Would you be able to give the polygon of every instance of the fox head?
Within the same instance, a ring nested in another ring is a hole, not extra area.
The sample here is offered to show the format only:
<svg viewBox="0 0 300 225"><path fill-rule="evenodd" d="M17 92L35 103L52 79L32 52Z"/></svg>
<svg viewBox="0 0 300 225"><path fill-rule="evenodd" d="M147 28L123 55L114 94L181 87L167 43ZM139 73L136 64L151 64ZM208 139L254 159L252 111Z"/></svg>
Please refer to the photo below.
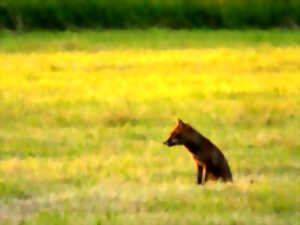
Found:
<svg viewBox="0 0 300 225"><path fill-rule="evenodd" d="M167 140L164 142L162 143L170 147L176 145L182 145L185 143L188 130L189 130L189 125L183 122L182 120L178 119L177 118L177 123L176 125L171 132L171 133Z"/></svg>

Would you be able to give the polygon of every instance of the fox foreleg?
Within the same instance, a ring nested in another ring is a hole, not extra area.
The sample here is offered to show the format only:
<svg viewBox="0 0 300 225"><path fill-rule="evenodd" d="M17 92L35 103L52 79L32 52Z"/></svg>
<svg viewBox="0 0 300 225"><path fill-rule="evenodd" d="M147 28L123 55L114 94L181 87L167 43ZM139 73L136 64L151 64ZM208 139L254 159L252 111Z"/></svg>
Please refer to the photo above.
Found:
<svg viewBox="0 0 300 225"><path fill-rule="evenodd" d="M201 180L203 186L205 184L206 172L206 166L207 165L203 164L202 169L202 182Z"/></svg>
<svg viewBox="0 0 300 225"><path fill-rule="evenodd" d="M197 164L197 184L200 184L198 185L202 184L202 166L198 166Z"/></svg>
<svg viewBox="0 0 300 225"><path fill-rule="evenodd" d="M207 173L206 169L206 165L202 163L200 165L198 162L197 169L197 184L201 184L204 185L206 180Z"/></svg>

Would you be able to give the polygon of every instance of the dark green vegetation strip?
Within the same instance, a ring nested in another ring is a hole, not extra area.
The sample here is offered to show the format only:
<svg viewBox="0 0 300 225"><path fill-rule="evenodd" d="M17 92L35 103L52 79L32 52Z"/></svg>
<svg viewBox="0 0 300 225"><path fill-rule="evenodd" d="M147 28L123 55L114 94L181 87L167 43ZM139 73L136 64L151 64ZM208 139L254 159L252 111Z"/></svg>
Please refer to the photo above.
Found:
<svg viewBox="0 0 300 225"><path fill-rule="evenodd" d="M183 28L244 28L248 27L267 28L282 26L292 28L296 28L300 21L300 1L296 0L279 0L275 1L271 0L246 0L242 1L226 0L222 1L216 0L205 0L201 1L197 0L168 0L164 1L152 0L60 0L46 0L42 1L32 0L1 0L0 5L0 28L15 29L19 30L26 29L52 29L61 30L79 28L144 28L156 26L172 28L176 29Z"/></svg>

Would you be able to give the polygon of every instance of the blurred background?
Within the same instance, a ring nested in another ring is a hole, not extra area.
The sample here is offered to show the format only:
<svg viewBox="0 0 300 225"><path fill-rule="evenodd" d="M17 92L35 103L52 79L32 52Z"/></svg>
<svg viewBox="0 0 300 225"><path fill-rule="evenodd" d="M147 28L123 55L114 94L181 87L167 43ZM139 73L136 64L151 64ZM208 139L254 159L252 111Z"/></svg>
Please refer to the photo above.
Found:
<svg viewBox="0 0 300 225"><path fill-rule="evenodd" d="M147 224L268 225L300 224L300 138L300 0L294 0L42 0L0 0L0 225L60 225ZM196 186L196 166L190 155L182 146L167 148L162 144L176 123L177 117L189 123L221 149L228 160L235 183L209 182L204 186Z"/></svg>
<svg viewBox="0 0 300 225"><path fill-rule="evenodd" d="M56 30L96 28L100 29L125 28L139 28L143 29L155 26L178 29L205 28L229 28L233 29L248 28L260 28L264 29L277 27L290 28L296 28L300 21L300 2L297 0L229 0L166 0L162 1L156 0L61 0L46 0L42 1L36 0L2 0L0 3L0 27L10 29L18 30L49 29Z"/></svg>

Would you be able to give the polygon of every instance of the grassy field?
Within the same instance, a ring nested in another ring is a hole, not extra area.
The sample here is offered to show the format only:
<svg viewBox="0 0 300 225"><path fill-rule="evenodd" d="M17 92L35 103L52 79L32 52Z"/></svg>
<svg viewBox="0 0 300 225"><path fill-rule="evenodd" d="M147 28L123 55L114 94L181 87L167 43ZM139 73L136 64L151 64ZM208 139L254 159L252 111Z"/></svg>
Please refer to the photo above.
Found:
<svg viewBox="0 0 300 225"><path fill-rule="evenodd" d="M277 31L179 31L152 30L148 31L123 31L68 33L30 33L24 34L0 33L0 225L44 225L157 224L203 224L242 225L262 224L273 225L300 224L300 141L299 137L300 121L300 31L287 32ZM210 183L204 186L197 186L195 165L189 154L182 147L168 148L161 144L175 124L177 116L190 123L222 149L228 160L234 176L234 184Z"/></svg>
<svg viewBox="0 0 300 225"><path fill-rule="evenodd" d="M73 51L96 52L106 50L122 50L126 49L139 50L147 49L150 50L165 49L218 48L249 48L265 46L282 47L296 47L300 45L300 34L299 30L267 30L269 31L253 30L236 31L228 30L182 30L176 31L172 30L158 29L153 29L147 30L118 30L97 32L93 31L75 32L32 32L28 33L8 32L0 32L0 51L9 52L44 52Z"/></svg>

